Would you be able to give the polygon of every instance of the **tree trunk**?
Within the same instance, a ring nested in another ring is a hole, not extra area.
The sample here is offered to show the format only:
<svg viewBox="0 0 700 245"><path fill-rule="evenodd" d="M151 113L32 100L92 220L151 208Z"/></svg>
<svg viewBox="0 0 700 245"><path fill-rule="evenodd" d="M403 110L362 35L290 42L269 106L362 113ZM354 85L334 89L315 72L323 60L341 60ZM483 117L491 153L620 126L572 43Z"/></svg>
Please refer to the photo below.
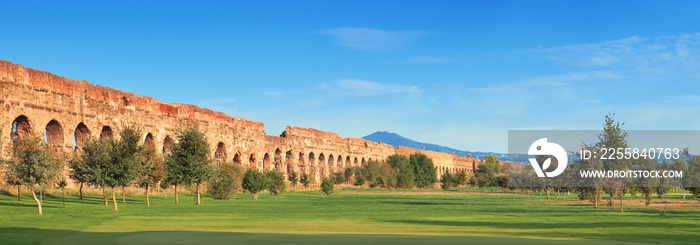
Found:
<svg viewBox="0 0 700 245"><path fill-rule="evenodd" d="M107 193L106 195L105 189L103 186L102 189L104 200L104 206L107 206L108 204Z"/></svg>
<svg viewBox="0 0 700 245"><path fill-rule="evenodd" d="M148 184L145 185L146 195L147 207L150 207L149 192Z"/></svg>
<svg viewBox="0 0 700 245"><path fill-rule="evenodd" d="M613 207L614 205L614 191L611 191L610 194L610 199L608 203L609 208L610 207Z"/></svg>
<svg viewBox="0 0 700 245"><path fill-rule="evenodd" d="M251 193L253 197L253 200L257 200L258 198L258 193Z"/></svg>
<svg viewBox="0 0 700 245"><path fill-rule="evenodd" d="M39 195L40 197L39 201L42 203L43 203L44 196L43 195L43 191L40 191Z"/></svg>
<svg viewBox="0 0 700 245"><path fill-rule="evenodd" d="M199 188L200 186L201 185L197 184L196 189L197 199L197 203L195 204L200 205L201 205L200 196Z"/></svg>
<svg viewBox="0 0 700 245"><path fill-rule="evenodd" d="M17 191L18 201L21 201L21 188L20 190L21 186L19 185L17 185Z"/></svg>
<svg viewBox="0 0 700 245"><path fill-rule="evenodd" d="M64 190L65 189L61 188L62 198L63 207L65 208L65 201Z"/></svg>
<svg viewBox="0 0 700 245"><path fill-rule="evenodd" d="M550 200L550 192L549 188L545 188L546 198L548 200Z"/></svg>
<svg viewBox="0 0 700 245"><path fill-rule="evenodd" d="M80 195L80 200L83 200L83 184L85 183L81 182L80 183L79 193Z"/></svg>
<svg viewBox="0 0 700 245"><path fill-rule="evenodd" d="M118 209L116 199L114 188L113 186L112 189L112 196L114 207L113 211L118 211Z"/></svg>
<svg viewBox="0 0 700 245"><path fill-rule="evenodd" d="M34 199L38 206L38 214L41 215L43 214L42 210L42 206L41 202L37 198L34 190L32 189L31 191Z"/></svg>
<svg viewBox="0 0 700 245"><path fill-rule="evenodd" d="M125 204L126 204L125 201L125 187L123 186L121 187L122 199L122 203Z"/></svg>
<svg viewBox="0 0 700 245"><path fill-rule="evenodd" d="M177 190L177 184L175 184L174 187L175 200L175 204L178 204L179 202Z"/></svg>

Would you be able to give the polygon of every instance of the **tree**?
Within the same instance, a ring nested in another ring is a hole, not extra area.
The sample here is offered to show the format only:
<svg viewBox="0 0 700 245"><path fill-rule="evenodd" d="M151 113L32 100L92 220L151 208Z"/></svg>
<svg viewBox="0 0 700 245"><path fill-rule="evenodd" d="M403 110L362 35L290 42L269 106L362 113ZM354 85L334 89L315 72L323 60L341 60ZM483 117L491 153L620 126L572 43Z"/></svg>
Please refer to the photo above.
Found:
<svg viewBox="0 0 700 245"><path fill-rule="evenodd" d="M268 183L267 186L270 193L272 195L280 196L282 194L286 192L286 184L284 180L284 175L285 174L280 171L276 170L270 170L265 172L264 177Z"/></svg>
<svg viewBox="0 0 700 245"><path fill-rule="evenodd" d="M178 203L177 188L178 184L187 186L194 185L196 186L195 190L197 198L196 204L201 206L200 191L200 186L213 177L213 167L209 164L213 161L210 158L210 148L203 133L193 124L187 123L180 128L176 135L177 142L171 145L171 154L166 157L166 168L169 176L168 180L175 185L175 189L176 203Z"/></svg>
<svg viewBox="0 0 700 245"><path fill-rule="evenodd" d="M409 157L410 164L414 167L415 180L414 182L417 187L421 188L425 188L432 187L437 181L436 170L433 164L432 160L425 155L421 154L414 154Z"/></svg>
<svg viewBox="0 0 700 245"><path fill-rule="evenodd" d="M622 127L626 123L617 121L614 118L615 113L610 113L605 116L605 122L603 126L603 132L598 135L599 142L595 145L601 149L625 149L629 146L626 139L627 133ZM608 205L613 207L614 197L616 193L619 195L620 201L620 212L623 212L622 203L622 198L625 184L622 178L611 178L606 179L605 186L606 191L610 194L610 199ZM605 170L628 170L628 161L624 159L609 158L603 160L603 165Z"/></svg>
<svg viewBox="0 0 700 245"><path fill-rule="evenodd" d="M107 186L106 179L107 170L112 166L111 153L114 146L112 139L102 138L104 139L88 138L85 142L82 149L77 157L72 160L71 165L71 177L79 181L77 178L80 178L84 180L86 184L101 187L104 200L104 206L108 205L107 196L105 190Z"/></svg>
<svg viewBox="0 0 700 245"><path fill-rule="evenodd" d="M696 199L700 198L700 156L696 156L691 159L688 168L687 176L685 178L686 183L685 184L685 189L689 191Z"/></svg>
<svg viewBox="0 0 700 245"><path fill-rule="evenodd" d="M216 173L214 178L209 183L207 190L210 196L215 199L226 200L230 199L235 193L241 185L242 181L242 173L241 168L234 163L225 162L221 162L216 168Z"/></svg>
<svg viewBox="0 0 700 245"><path fill-rule="evenodd" d="M312 178L308 173L303 173L300 179L300 183L306 188L308 188L308 187L311 182Z"/></svg>
<svg viewBox="0 0 700 245"><path fill-rule="evenodd" d="M341 183L345 181L344 173L338 172L337 172L333 174L332 177L334 181L334 183Z"/></svg>
<svg viewBox="0 0 700 245"><path fill-rule="evenodd" d="M84 184L88 184L92 175L92 173L85 161L78 155L78 157L74 157L69 163L69 177L80 184L79 190L79 194L81 201L83 198L83 188ZM83 144L83 148L90 143L89 139L86 139ZM84 153L83 149L81 149L80 153Z"/></svg>
<svg viewBox="0 0 700 245"><path fill-rule="evenodd" d="M41 186L45 186L55 179L60 173L63 166L60 160L54 156L52 151L48 145L43 142L43 140L38 137L17 138L13 143L11 159L5 167L5 171L11 173L16 179L29 188L36 203L38 208L38 214L43 214L41 202L37 199L35 191L36 187Z"/></svg>
<svg viewBox="0 0 700 245"><path fill-rule="evenodd" d="M149 188L157 185L157 184L165 179L165 165L161 156L157 152L154 145L150 145L145 148L144 156L142 159L141 173L138 180L138 185L145 188L147 206L150 207Z"/></svg>
<svg viewBox="0 0 700 245"><path fill-rule="evenodd" d="M142 171L143 154L145 149L141 143L142 130L131 124L124 123L120 131L120 138L117 140L109 140L112 145L110 154L110 163L107 167L104 176L104 183L111 188L114 207L113 211L118 211L114 189L117 187L122 187L122 202L125 203L125 198L124 187L128 186L133 183Z"/></svg>
<svg viewBox="0 0 700 245"><path fill-rule="evenodd" d="M397 154L393 154L395 155L392 155L387 158L387 162L392 168L396 169L400 173L406 174L410 177L412 181L415 180L415 168L411 163L409 159L405 156Z"/></svg>
<svg viewBox="0 0 700 245"><path fill-rule="evenodd" d="M289 180L293 188L294 187L297 185L297 184L299 180L299 174L295 171L291 171L290 175L288 176L288 180Z"/></svg>
<svg viewBox="0 0 700 245"><path fill-rule="evenodd" d="M322 191L327 195L331 195L329 194L333 193L334 184L335 184L333 179L328 177L327 177L323 179L322 184Z"/></svg>
<svg viewBox="0 0 700 245"><path fill-rule="evenodd" d="M361 186L365 184L365 177L361 176L357 176L354 184L356 186Z"/></svg>
<svg viewBox="0 0 700 245"><path fill-rule="evenodd" d="M445 172L441 177L441 181L440 179L442 189L444 189L446 190L454 186L456 181L455 182L455 177L449 172Z"/></svg>
<svg viewBox="0 0 700 245"><path fill-rule="evenodd" d="M65 179L66 178L62 176L60 180L57 184L57 187L61 189L62 199L63 206L65 209L65 200L64 189L67 185L67 183Z"/></svg>
<svg viewBox="0 0 700 245"><path fill-rule="evenodd" d="M351 167L349 167L344 170L344 177L345 182L349 182L352 178L354 173L354 169Z"/></svg>
<svg viewBox="0 0 700 245"><path fill-rule="evenodd" d="M479 164L476 174L475 173L477 184L480 188L487 187L494 187L498 186L498 181L497 183L496 177L501 173L500 162L495 155L486 155L483 163Z"/></svg>
<svg viewBox="0 0 700 245"><path fill-rule="evenodd" d="M404 173L400 173L397 178L397 187L400 188L405 189L409 189L413 188L414 185L413 178L411 178L408 174Z"/></svg>
<svg viewBox="0 0 700 245"><path fill-rule="evenodd" d="M257 200L259 192L268 189L268 181L264 178L262 173L260 171L253 169L248 169L244 175L242 181L242 185L243 189L251 193L253 200Z"/></svg>

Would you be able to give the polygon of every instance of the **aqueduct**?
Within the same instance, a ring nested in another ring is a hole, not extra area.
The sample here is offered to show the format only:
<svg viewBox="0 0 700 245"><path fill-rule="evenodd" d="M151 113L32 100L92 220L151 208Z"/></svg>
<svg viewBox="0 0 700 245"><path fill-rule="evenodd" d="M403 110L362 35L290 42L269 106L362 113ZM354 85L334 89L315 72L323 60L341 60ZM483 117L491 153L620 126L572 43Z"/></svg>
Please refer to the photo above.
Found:
<svg viewBox="0 0 700 245"><path fill-rule="evenodd" d="M313 174L316 179L351 166L359 166L373 160L382 161L392 154L408 155L415 153L425 154L432 158L439 174L459 170L473 171L480 160L471 157L400 147L395 148L389 145L352 137L345 138L331 132L325 132L310 128L287 126L281 136L266 136L263 123L230 116L192 105L165 103L152 98L80 81L73 80L5 61L0 61L0 103L2 110L0 117L1 134L0 143L7 148L14 138L43 132L46 142L59 153L67 156L81 145L82 139L91 135L103 137L114 137L122 122L127 121L135 124L144 130L143 143L151 144L166 153L175 139L174 133L183 120L193 122L205 133L214 157L235 162L245 167L264 169L276 168L286 173L293 171Z"/></svg>

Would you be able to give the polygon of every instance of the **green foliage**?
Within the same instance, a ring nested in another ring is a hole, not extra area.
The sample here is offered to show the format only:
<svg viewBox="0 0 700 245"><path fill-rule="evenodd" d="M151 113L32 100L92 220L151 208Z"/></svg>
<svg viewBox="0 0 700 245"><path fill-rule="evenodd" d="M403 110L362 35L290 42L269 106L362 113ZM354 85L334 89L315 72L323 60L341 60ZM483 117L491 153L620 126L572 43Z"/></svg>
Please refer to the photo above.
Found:
<svg viewBox="0 0 700 245"><path fill-rule="evenodd" d="M413 179L412 177L405 173L400 173L397 178L397 188L405 189L409 189L413 188L414 184Z"/></svg>
<svg viewBox="0 0 700 245"><path fill-rule="evenodd" d="M421 154L414 154L410 156L409 161L414 168L415 180L414 182L417 187L422 188L429 188L433 186L437 181L436 170L433 164L432 160L425 155Z"/></svg>
<svg viewBox="0 0 700 245"><path fill-rule="evenodd" d="M387 158L387 162L392 168L397 169L399 173L402 173L407 175L411 178L412 182L415 178L415 168L411 163L409 159L405 156L397 154L393 154L395 155L392 155Z"/></svg>
<svg viewBox="0 0 700 245"><path fill-rule="evenodd" d="M334 185L335 184L333 179L328 177L324 178L321 185L322 187L322 192L323 192L327 195L331 195L329 194L333 193Z"/></svg>
<svg viewBox="0 0 700 245"><path fill-rule="evenodd" d="M242 185L243 189L250 193L253 197L254 200L257 200L259 192L268 189L268 181L264 178L262 173L255 169L248 169L245 173L242 181Z"/></svg>
<svg viewBox="0 0 700 245"><path fill-rule="evenodd" d="M142 171L137 181L139 186L149 188L154 186L165 179L166 172L165 171L165 164L162 157L161 157L153 146L146 146L143 153L142 163L141 167Z"/></svg>
<svg viewBox="0 0 700 245"><path fill-rule="evenodd" d="M445 172L441 177L440 183L441 181L441 187L446 190L456 185L456 179L454 175L453 175L449 172Z"/></svg>
<svg viewBox="0 0 700 245"><path fill-rule="evenodd" d="M453 177L454 177L455 184L459 186L460 185L466 185L468 180L468 175L466 171L462 170L461 170L456 173L455 173Z"/></svg>
<svg viewBox="0 0 700 245"><path fill-rule="evenodd" d="M700 199L700 156L695 156L690 160L690 164L688 167L688 171L683 173L687 174L684 176L686 180L685 189L689 191L696 199Z"/></svg>
<svg viewBox="0 0 700 245"><path fill-rule="evenodd" d="M79 182L83 181L85 184L101 187L108 187L106 180L107 171L112 165L112 153L114 145L111 139L107 139L87 138L79 155L70 162L70 177Z"/></svg>
<svg viewBox="0 0 700 245"><path fill-rule="evenodd" d="M107 186L114 187L118 186L123 187L130 185L140 174L142 170L142 162L144 162L144 155L145 147L141 144L141 139L142 131L133 125L129 124L123 124L120 132L120 136L119 140L112 140L108 141L112 144L110 155L110 164L105 171L104 182Z"/></svg>
<svg viewBox="0 0 700 245"><path fill-rule="evenodd" d="M299 175L296 171L292 171L288 177L288 179L293 187L295 187L299 181Z"/></svg>
<svg viewBox="0 0 700 245"><path fill-rule="evenodd" d="M267 183L267 188L269 191L271 195L280 196L280 195L285 193L286 191L286 184L285 180L284 175L281 171L275 170L269 170L265 172L263 177Z"/></svg>
<svg viewBox="0 0 700 245"><path fill-rule="evenodd" d="M215 167L215 174L213 178L209 183L207 188L207 192L211 197L215 199L226 200L231 199L241 185L243 176L241 169L234 163L222 162Z"/></svg>
<svg viewBox="0 0 700 245"><path fill-rule="evenodd" d="M495 155L487 155L484 159L483 163L479 164L477 171L475 175L476 185L480 187L494 187L498 186L499 182L498 182L497 178L501 172L500 162Z"/></svg>
<svg viewBox="0 0 700 245"><path fill-rule="evenodd" d="M210 148L205 136L197 127L192 124L186 124L176 133L177 142L171 145L171 155L166 157L166 170L168 174L168 181L171 183L186 186L194 184L197 185L203 184L213 176L214 170L211 165Z"/></svg>
<svg viewBox="0 0 700 245"><path fill-rule="evenodd" d="M357 176L354 184L356 186L360 186L364 185L366 181L365 182L365 177L364 177L360 175L361 176Z"/></svg>
<svg viewBox="0 0 700 245"><path fill-rule="evenodd" d="M300 178L300 182L304 187L308 187L312 180L312 176L309 174L307 173L303 173Z"/></svg>
<svg viewBox="0 0 700 245"><path fill-rule="evenodd" d="M354 170L352 167L349 167L344 170L345 183L346 182L350 182L353 176L355 171Z"/></svg>
<svg viewBox="0 0 700 245"><path fill-rule="evenodd" d="M6 175L8 179L12 179L17 183L25 185L33 190L38 186L45 186L58 177L63 166L59 158L55 157L51 148L38 137L17 138L13 143L11 159L4 166Z"/></svg>
<svg viewBox="0 0 700 245"><path fill-rule="evenodd" d="M332 175L332 176L334 183L343 183L345 180L344 174L340 172L337 172Z"/></svg>

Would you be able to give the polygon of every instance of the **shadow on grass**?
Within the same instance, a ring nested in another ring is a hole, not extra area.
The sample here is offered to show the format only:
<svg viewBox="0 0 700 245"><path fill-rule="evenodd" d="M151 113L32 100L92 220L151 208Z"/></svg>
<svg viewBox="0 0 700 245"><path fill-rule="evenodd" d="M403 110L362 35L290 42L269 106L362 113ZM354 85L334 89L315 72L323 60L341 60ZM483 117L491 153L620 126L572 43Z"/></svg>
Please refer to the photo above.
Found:
<svg viewBox="0 0 700 245"><path fill-rule="evenodd" d="M505 237L471 236L414 235L374 234L296 234L262 233L220 232L198 231L150 231L128 232L87 232L62 230L20 228L6 228L0 227L0 238L4 244L31 243L54 244L185 244L326 244L461 244L469 243L482 244L613 244L631 244L612 241L586 240L551 240Z"/></svg>

